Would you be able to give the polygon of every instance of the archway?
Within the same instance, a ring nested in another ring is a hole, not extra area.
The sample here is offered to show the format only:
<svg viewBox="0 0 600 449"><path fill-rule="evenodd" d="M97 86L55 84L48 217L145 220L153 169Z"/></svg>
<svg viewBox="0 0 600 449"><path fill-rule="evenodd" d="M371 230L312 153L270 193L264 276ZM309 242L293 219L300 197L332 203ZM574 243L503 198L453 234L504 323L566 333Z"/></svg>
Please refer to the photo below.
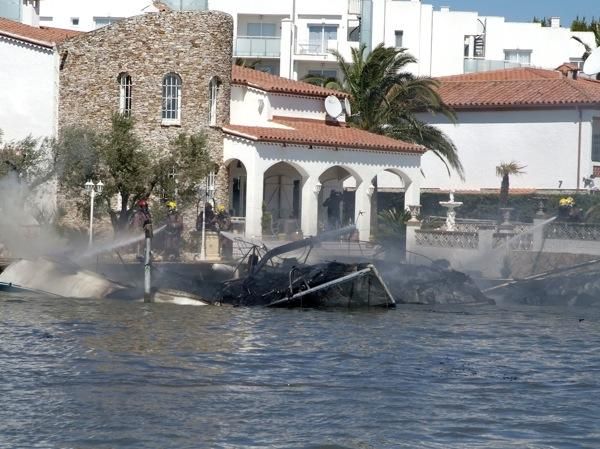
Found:
<svg viewBox="0 0 600 449"><path fill-rule="evenodd" d="M339 166L333 166L324 171L319 177L320 191L318 197L318 214L319 231L321 232L334 229L351 224L355 223L356 219L355 212L355 192L356 188L361 181L360 177L356 173L345 167Z"/></svg>
<svg viewBox="0 0 600 449"><path fill-rule="evenodd" d="M234 229L239 228L239 231L243 232L247 205L246 197L247 187L247 172L243 163L237 159L233 159L226 162L226 166L228 171L228 183L229 211Z"/></svg>
<svg viewBox="0 0 600 449"><path fill-rule="evenodd" d="M302 201L302 186L307 176L297 167L287 162L278 162L265 171L264 175L263 212L262 226L264 235L284 235L289 238L301 229Z"/></svg>
<svg viewBox="0 0 600 449"><path fill-rule="evenodd" d="M408 219L407 213L406 194L406 189L410 186L411 181L406 174L401 171L396 169L389 168L379 172L372 179L373 193L371 201L371 234L382 240L389 240L391 244L397 245L402 250L405 246L405 238L406 232L405 223Z"/></svg>

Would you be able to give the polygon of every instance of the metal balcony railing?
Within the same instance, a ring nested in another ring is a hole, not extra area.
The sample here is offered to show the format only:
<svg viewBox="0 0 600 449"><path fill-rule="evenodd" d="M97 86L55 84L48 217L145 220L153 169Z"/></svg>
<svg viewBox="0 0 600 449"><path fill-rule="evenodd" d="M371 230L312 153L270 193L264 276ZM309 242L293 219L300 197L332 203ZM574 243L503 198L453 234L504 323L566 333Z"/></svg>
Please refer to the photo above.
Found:
<svg viewBox="0 0 600 449"><path fill-rule="evenodd" d="M236 38L235 52L235 56L242 57L280 57L280 37L267 37L245 36L240 36Z"/></svg>
<svg viewBox="0 0 600 449"><path fill-rule="evenodd" d="M298 42L297 45L296 53L302 55L329 55L330 51L339 49L339 44L337 40L329 40L331 41L321 43L303 42Z"/></svg>

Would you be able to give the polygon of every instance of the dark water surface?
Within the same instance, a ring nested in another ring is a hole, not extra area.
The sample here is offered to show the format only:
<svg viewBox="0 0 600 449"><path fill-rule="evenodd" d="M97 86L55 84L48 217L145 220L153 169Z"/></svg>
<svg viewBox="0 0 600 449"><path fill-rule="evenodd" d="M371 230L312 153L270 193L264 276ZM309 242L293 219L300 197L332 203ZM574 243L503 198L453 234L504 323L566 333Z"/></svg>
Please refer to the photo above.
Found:
<svg viewBox="0 0 600 449"><path fill-rule="evenodd" d="M312 311L149 305L137 303L30 298L0 297L0 448L392 448L600 448L600 314L597 310L500 307L458 309L404 308L388 311Z"/></svg>

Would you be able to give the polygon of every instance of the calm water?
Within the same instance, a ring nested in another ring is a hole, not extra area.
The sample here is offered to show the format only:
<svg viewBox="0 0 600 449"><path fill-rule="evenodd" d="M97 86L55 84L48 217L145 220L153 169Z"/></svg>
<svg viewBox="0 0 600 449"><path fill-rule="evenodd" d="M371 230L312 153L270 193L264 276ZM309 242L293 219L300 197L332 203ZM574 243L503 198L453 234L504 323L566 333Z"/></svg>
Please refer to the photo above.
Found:
<svg viewBox="0 0 600 449"><path fill-rule="evenodd" d="M6 296L0 298L0 447L29 448L361 448L600 448L600 312L591 310L529 307L492 307L464 309L399 308L393 311L347 312L213 308L98 301L30 299Z"/></svg>

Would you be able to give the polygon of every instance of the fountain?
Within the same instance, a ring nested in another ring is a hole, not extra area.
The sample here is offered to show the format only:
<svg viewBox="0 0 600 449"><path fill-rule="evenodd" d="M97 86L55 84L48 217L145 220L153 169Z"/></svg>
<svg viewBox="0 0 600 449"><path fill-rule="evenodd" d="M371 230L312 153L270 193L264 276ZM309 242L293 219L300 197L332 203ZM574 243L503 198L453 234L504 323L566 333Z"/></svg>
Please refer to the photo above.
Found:
<svg viewBox="0 0 600 449"><path fill-rule="evenodd" d="M456 223L456 214L455 209L461 206L464 203L455 201L454 195L454 191L450 191L449 197L449 201L442 201L438 203L442 206L447 209L446 217L445 230L449 232L454 232L457 230Z"/></svg>

